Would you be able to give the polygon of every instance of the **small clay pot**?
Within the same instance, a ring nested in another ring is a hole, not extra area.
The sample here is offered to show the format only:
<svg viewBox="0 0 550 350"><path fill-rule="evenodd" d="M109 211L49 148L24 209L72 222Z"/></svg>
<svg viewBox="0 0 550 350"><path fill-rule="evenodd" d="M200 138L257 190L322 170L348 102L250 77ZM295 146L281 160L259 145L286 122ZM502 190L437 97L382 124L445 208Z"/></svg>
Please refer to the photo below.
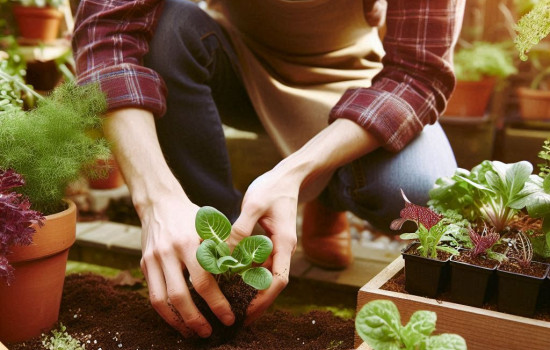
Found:
<svg viewBox="0 0 550 350"><path fill-rule="evenodd" d="M412 294L434 298L445 288L448 282L449 270L448 264L449 258L445 260L437 260L423 257L412 253L418 246L418 243L412 243L403 250L402 254L405 266L405 287L406 291Z"/></svg>
<svg viewBox="0 0 550 350"><path fill-rule="evenodd" d="M485 114L497 80L491 77L486 77L478 81L457 81L456 87L451 96L444 114L447 116L472 117L483 117Z"/></svg>
<svg viewBox="0 0 550 350"><path fill-rule="evenodd" d="M13 11L21 36L26 39L47 42L51 42L58 38L61 20L63 17L63 13L57 9L49 7L39 8L41 7L15 5Z"/></svg>
<svg viewBox="0 0 550 350"><path fill-rule="evenodd" d="M520 117L524 119L533 120L550 120L550 91L538 90L522 87L517 90L518 99L520 110Z"/></svg>

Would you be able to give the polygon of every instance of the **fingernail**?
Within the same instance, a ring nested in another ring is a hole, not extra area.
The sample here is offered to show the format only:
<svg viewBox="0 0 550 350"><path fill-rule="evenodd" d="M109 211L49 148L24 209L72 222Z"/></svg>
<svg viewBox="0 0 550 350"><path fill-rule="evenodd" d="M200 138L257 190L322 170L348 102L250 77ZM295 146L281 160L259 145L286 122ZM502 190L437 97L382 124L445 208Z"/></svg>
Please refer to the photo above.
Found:
<svg viewBox="0 0 550 350"><path fill-rule="evenodd" d="M207 329L203 330L200 330L198 334L201 338L208 338L211 334L211 330Z"/></svg>
<svg viewBox="0 0 550 350"><path fill-rule="evenodd" d="M229 326L233 324L235 320L234 315L230 313L228 313L221 316L221 320L224 325Z"/></svg>

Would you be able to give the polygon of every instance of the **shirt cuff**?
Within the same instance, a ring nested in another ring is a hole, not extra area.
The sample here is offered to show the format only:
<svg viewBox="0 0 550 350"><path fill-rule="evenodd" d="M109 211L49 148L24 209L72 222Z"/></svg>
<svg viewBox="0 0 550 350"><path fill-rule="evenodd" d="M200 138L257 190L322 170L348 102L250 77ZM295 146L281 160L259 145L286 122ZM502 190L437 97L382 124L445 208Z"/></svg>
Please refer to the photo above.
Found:
<svg viewBox="0 0 550 350"><path fill-rule="evenodd" d="M80 84L99 82L101 90L105 93L107 101L107 111L123 108L138 108L145 109L153 113L156 117L160 117L164 115L166 111L166 87L161 77L155 72L150 69L138 65L128 64L123 64L104 68L96 69L89 73L79 77L78 82Z"/></svg>
<svg viewBox="0 0 550 350"><path fill-rule="evenodd" d="M331 109L329 122L342 118L351 120L362 126L376 137L383 147L389 151L396 152L403 148L422 131L423 126L410 104L395 94L382 90L377 90L373 88L357 88L347 90L336 105Z"/></svg>

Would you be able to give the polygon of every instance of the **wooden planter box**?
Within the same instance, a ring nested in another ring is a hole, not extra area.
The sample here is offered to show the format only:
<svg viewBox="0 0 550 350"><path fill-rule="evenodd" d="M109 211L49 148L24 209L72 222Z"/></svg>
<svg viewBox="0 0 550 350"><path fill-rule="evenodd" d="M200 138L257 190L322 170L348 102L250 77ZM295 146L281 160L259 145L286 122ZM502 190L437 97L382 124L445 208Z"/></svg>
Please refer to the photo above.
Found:
<svg viewBox="0 0 550 350"><path fill-rule="evenodd" d="M403 257L399 257L360 289L358 294L357 311L365 304L375 299L385 299L393 301L400 311L403 324L407 323L412 313L418 310L427 310L437 312L436 330L433 334L454 333L461 335L466 341L469 350L546 350L550 349L550 322L536 320L454 303L407 294L382 290L381 287L390 279L401 271L404 267ZM362 341L356 334L355 347L363 350L370 349L362 345Z"/></svg>

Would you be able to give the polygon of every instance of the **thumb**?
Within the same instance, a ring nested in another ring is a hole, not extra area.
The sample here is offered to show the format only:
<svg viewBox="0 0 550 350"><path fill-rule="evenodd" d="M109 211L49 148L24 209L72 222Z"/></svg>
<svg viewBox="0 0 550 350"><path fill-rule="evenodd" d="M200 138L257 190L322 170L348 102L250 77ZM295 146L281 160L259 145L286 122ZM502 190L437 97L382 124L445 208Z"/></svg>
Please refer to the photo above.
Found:
<svg viewBox="0 0 550 350"><path fill-rule="evenodd" d="M240 215L232 226L231 234L227 242L230 248L233 249L240 241L246 237L250 236L260 216L259 211L255 211L251 213L243 208L243 210Z"/></svg>

